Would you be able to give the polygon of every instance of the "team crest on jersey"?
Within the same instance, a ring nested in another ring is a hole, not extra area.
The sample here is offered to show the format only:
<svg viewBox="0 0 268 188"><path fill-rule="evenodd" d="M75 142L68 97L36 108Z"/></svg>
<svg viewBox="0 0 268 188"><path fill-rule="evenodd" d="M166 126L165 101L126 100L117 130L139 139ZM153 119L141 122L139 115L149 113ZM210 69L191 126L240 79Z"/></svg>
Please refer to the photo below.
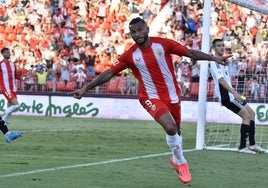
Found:
<svg viewBox="0 0 268 188"><path fill-rule="evenodd" d="M161 56L163 52L162 49L157 49L156 52L159 56Z"/></svg>

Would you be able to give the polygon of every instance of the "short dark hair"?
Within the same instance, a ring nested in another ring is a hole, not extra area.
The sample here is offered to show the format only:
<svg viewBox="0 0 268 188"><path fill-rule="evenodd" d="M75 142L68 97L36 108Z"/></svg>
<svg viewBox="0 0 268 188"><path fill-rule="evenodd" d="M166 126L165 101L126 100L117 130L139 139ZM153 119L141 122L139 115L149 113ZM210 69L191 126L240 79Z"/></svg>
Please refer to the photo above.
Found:
<svg viewBox="0 0 268 188"><path fill-rule="evenodd" d="M219 42L223 42L223 39L222 39L216 38L218 39L214 39L212 42L212 44L214 47L216 43Z"/></svg>
<svg viewBox="0 0 268 188"><path fill-rule="evenodd" d="M1 54L2 54L6 51L10 49L5 47L3 49L2 47Z"/></svg>
<svg viewBox="0 0 268 188"><path fill-rule="evenodd" d="M129 26L130 28L130 26L139 22L141 22L145 24L147 23L142 19L143 18L137 17L135 18L134 18L130 21Z"/></svg>

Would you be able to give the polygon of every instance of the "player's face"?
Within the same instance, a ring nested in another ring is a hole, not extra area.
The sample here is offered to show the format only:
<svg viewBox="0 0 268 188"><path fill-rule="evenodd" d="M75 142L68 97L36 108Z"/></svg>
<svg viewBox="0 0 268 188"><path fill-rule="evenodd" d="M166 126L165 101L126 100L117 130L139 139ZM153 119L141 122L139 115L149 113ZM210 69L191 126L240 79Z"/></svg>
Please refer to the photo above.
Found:
<svg viewBox="0 0 268 188"><path fill-rule="evenodd" d="M4 58L5 59L9 59L10 57L10 50L5 50L2 54Z"/></svg>
<svg viewBox="0 0 268 188"><path fill-rule="evenodd" d="M224 54L225 49L224 42L222 41L217 42L215 43L214 48L216 55L223 56Z"/></svg>
<svg viewBox="0 0 268 188"><path fill-rule="evenodd" d="M142 47L146 47L148 45L149 39L148 35L149 31L149 29L147 25L141 22L137 22L139 23L134 24L129 27L131 36L136 43L140 46Z"/></svg>

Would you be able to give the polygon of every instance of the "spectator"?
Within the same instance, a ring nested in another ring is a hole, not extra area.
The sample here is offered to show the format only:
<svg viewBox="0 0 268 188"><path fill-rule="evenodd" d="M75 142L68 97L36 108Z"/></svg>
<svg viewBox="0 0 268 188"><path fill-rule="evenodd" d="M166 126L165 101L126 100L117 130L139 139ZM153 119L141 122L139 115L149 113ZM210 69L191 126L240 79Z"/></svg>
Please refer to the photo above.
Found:
<svg viewBox="0 0 268 188"><path fill-rule="evenodd" d="M77 72L74 74L74 78L76 82L76 86L77 88L81 88L83 87L85 82L86 82L87 77L82 67L79 67Z"/></svg>
<svg viewBox="0 0 268 188"><path fill-rule="evenodd" d="M26 9L29 8L30 4L30 1L28 0L20 0L16 5L18 12L19 13L22 11L28 10Z"/></svg>
<svg viewBox="0 0 268 188"><path fill-rule="evenodd" d="M50 9L52 14L55 14L59 8L58 4L59 0L50 0Z"/></svg>
<svg viewBox="0 0 268 188"><path fill-rule="evenodd" d="M90 51L88 51L87 57L85 62L86 66L86 70L87 70L86 72L87 76L95 76L95 69L94 71L95 61L96 57L95 52L94 53L91 49Z"/></svg>
<svg viewBox="0 0 268 188"><path fill-rule="evenodd" d="M78 7L78 15L83 16L81 17L86 17L88 8L87 4L85 0L77 0L75 4L75 7Z"/></svg>
<svg viewBox="0 0 268 188"><path fill-rule="evenodd" d="M228 65L229 73L231 77L232 82L235 80L238 74L238 63L236 59L233 59L229 61Z"/></svg>
<svg viewBox="0 0 268 188"><path fill-rule="evenodd" d="M56 90L56 85L57 79L56 72L51 68L49 68L47 72L47 82L45 83L49 82L52 83L52 92L55 92Z"/></svg>
<svg viewBox="0 0 268 188"><path fill-rule="evenodd" d="M62 2L62 4L63 5L59 6L61 16L62 15L64 19L65 21L68 17L68 7L67 9L66 4L63 0Z"/></svg>
<svg viewBox="0 0 268 188"><path fill-rule="evenodd" d="M200 72L200 66L197 62L193 62L191 66L191 82L199 82Z"/></svg>
<svg viewBox="0 0 268 188"><path fill-rule="evenodd" d="M183 87L182 72L181 65L177 60L174 64L175 73L176 77L176 79L180 87L180 88L184 88Z"/></svg>
<svg viewBox="0 0 268 188"><path fill-rule="evenodd" d="M183 82L185 79L183 78L187 77L191 77L190 72L190 68L189 63L190 65L190 60L184 57L183 56L181 64L182 78Z"/></svg>
<svg viewBox="0 0 268 188"><path fill-rule="evenodd" d="M62 65L60 69L61 74L60 79L61 80L65 82L65 85L67 85L67 84L70 80L70 74L69 67L66 63L66 65Z"/></svg>
<svg viewBox="0 0 268 188"><path fill-rule="evenodd" d="M241 69L239 72L238 76L237 77L237 84L238 82L237 87L237 92L241 95L245 95L244 89L245 87L245 74L244 70Z"/></svg>
<svg viewBox="0 0 268 188"><path fill-rule="evenodd" d="M106 0L101 0L98 6L97 7L97 17L101 20L103 21L107 16L107 14L109 10L108 8L109 6L106 2Z"/></svg>
<svg viewBox="0 0 268 188"><path fill-rule="evenodd" d="M0 0L0 6L4 6L5 4L5 0Z"/></svg>
<svg viewBox="0 0 268 188"><path fill-rule="evenodd" d="M121 87L121 94L127 94L127 95L131 94L135 94L136 92L136 87L135 78L131 75L133 74L129 73L124 72L123 74L123 78L125 82L126 83L122 86L124 87Z"/></svg>
<svg viewBox="0 0 268 188"><path fill-rule="evenodd" d="M96 19L92 18L89 18L87 24L87 29L91 39L93 39L96 31L97 27Z"/></svg>
<svg viewBox="0 0 268 188"><path fill-rule="evenodd" d="M267 81L264 76L260 76L259 79L259 86L260 84L259 91L259 95L260 99L263 99L261 100L265 99L265 98L267 91Z"/></svg>
<svg viewBox="0 0 268 188"><path fill-rule="evenodd" d="M178 25L182 25L183 23L183 13L182 8L184 7L180 6L176 6L174 9L173 14L175 17L176 21Z"/></svg>
<svg viewBox="0 0 268 188"><path fill-rule="evenodd" d="M54 14L52 18L53 18L53 22L58 26L62 27L65 20L64 21L64 17L60 14L60 9L57 9L55 14Z"/></svg>
<svg viewBox="0 0 268 188"><path fill-rule="evenodd" d="M253 89L253 78L251 77L246 77L245 84L245 95L250 101L251 99L251 98L253 91L254 87Z"/></svg>
<svg viewBox="0 0 268 188"><path fill-rule="evenodd" d="M41 67L40 72L36 71L37 82L37 86L36 91L40 91L44 92L46 87L47 82L47 78L48 72L44 69L46 68L42 68Z"/></svg>
<svg viewBox="0 0 268 188"><path fill-rule="evenodd" d="M140 13L142 17L146 22L148 24L150 24L153 16L153 12L150 10L149 6L145 6L147 7Z"/></svg>
<svg viewBox="0 0 268 188"><path fill-rule="evenodd" d="M67 34L63 36L63 40L64 46L69 47L71 47L73 43L74 38L74 34L70 32L67 33Z"/></svg>
<svg viewBox="0 0 268 188"><path fill-rule="evenodd" d="M85 40L86 36L86 22L85 17L84 17L80 15L78 15L78 17L76 21L77 31L77 36L82 38L82 40Z"/></svg>
<svg viewBox="0 0 268 188"><path fill-rule="evenodd" d="M22 78L24 82L23 89L22 87L23 91L27 91L32 92L34 91L35 87L36 73L35 75L33 64L26 74L22 75L23 76Z"/></svg>
<svg viewBox="0 0 268 188"><path fill-rule="evenodd" d="M243 70L245 74L247 69L247 64L246 59L247 58L243 57L242 56L241 61L238 62L238 71L241 72L239 71Z"/></svg>
<svg viewBox="0 0 268 188"><path fill-rule="evenodd" d="M252 94L252 98L254 101L258 100L259 94L259 92L260 86L258 82L257 77L254 76L253 79L252 87L252 91L251 96Z"/></svg>
<svg viewBox="0 0 268 188"><path fill-rule="evenodd" d="M182 96L187 97L191 96L190 95L190 81L189 77L184 77L182 91Z"/></svg>

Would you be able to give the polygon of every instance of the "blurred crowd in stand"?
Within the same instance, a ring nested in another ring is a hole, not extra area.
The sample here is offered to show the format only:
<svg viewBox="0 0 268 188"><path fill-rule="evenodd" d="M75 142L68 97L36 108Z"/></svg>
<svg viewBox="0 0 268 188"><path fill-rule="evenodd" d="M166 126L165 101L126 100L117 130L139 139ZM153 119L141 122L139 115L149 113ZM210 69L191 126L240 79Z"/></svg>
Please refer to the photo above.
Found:
<svg viewBox="0 0 268 188"><path fill-rule="evenodd" d="M81 87L101 72L109 68L112 64L133 42L129 35L128 24L130 19L137 16L143 17L146 21L150 25L158 14L168 1L162 0L0 0L0 48L9 47L13 55L11 60L15 62L21 75L21 81L18 81L18 89L23 91L38 92L52 91L50 92L70 91ZM211 38L223 38L226 46L226 52L234 56L229 61L230 71L235 88L242 94L253 100L265 100L267 96L267 74L268 16L263 15L222 0L214 0L211 12ZM156 35L173 39L182 43L193 49L201 49L203 10L203 1L195 0L171 0L171 13L164 18L163 24L159 27ZM198 86L200 70L198 62L193 62L189 59L174 56L173 60L178 82L182 89L182 96L187 97L194 97L194 86ZM107 93L136 94L138 86L137 82L130 71L126 70L108 83L95 89L93 93Z"/></svg>

